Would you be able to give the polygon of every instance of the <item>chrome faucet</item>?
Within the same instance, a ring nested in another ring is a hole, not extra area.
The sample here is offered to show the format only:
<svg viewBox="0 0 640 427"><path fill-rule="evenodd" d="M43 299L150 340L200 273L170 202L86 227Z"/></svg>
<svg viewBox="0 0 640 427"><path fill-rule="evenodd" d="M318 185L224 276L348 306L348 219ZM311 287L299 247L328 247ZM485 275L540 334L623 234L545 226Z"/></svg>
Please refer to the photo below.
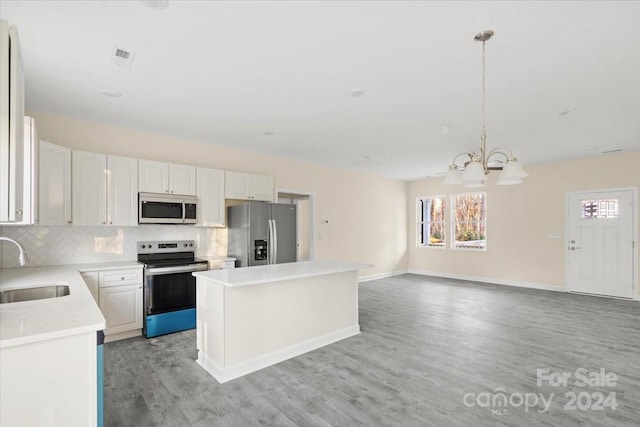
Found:
<svg viewBox="0 0 640 427"><path fill-rule="evenodd" d="M23 247L20 243L13 239L6 237L0 237L0 241L7 241L15 244L18 248L20 252L19 254L19 258L18 260L20 265L23 266L28 264L28 258L25 251Z"/></svg>

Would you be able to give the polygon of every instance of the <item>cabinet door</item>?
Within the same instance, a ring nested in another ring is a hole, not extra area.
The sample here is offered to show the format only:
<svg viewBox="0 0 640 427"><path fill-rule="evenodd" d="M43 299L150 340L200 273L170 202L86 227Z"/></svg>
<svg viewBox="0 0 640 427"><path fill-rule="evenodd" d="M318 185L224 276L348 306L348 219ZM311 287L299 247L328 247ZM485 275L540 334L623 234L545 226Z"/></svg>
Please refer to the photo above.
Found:
<svg viewBox="0 0 640 427"><path fill-rule="evenodd" d="M161 193L169 193L169 182L168 163L160 162L140 159L138 165L139 176L138 187L138 191L142 192Z"/></svg>
<svg viewBox="0 0 640 427"><path fill-rule="evenodd" d="M169 192L175 194L196 195L196 168L192 166L175 164L169 164Z"/></svg>
<svg viewBox="0 0 640 427"><path fill-rule="evenodd" d="M248 188L248 175L246 174L234 172L226 172L225 177L226 184L225 185L226 194L226 198L231 199L241 199L239 200L249 199Z"/></svg>
<svg viewBox="0 0 640 427"><path fill-rule="evenodd" d="M85 282L94 299L97 304L99 304L99 277L98 272L86 272L81 274L81 276Z"/></svg>
<svg viewBox="0 0 640 427"><path fill-rule="evenodd" d="M100 288L99 305L102 312L106 320L106 325L105 334L108 335L142 328L142 284L130 285Z"/></svg>
<svg viewBox="0 0 640 427"><path fill-rule="evenodd" d="M38 197L39 219L39 225L64 225L71 224L71 150L67 148L52 144L42 140L39 145L39 162L38 179L39 193Z"/></svg>
<svg viewBox="0 0 640 427"><path fill-rule="evenodd" d="M87 226L106 225L106 155L73 150L72 155L72 192L73 196L72 201L72 225Z"/></svg>
<svg viewBox="0 0 640 427"><path fill-rule="evenodd" d="M121 226L136 226L138 222L137 210L138 168L138 159L115 156L107 156L107 165L108 169L107 182L107 217L108 225Z"/></svg>
<svg viewBox="0 0 640 427"><path fill-rule="evenodd" d="M250 175L248 179L248 191L249 195L252 200L269 201L273 201L274 197L273 178L269 176L255 175Z"/></svg>
<svg viewBox="0 0 640 427"><path fill-rule="evenodd" d="M197 225L207 227L220 227L225 225L224 221L225 217L225 173L221 170L202 168L197 168L197 182L198 210L197 215L198 221Z"/></svg>

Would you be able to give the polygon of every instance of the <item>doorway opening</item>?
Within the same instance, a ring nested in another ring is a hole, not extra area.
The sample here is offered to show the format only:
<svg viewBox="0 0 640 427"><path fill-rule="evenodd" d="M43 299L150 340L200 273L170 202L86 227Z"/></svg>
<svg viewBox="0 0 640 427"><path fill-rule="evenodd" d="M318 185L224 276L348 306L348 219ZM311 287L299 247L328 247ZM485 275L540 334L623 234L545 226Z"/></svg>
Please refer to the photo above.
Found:
<svg viewBox="0 0 640 427"><path fill-rule="evenodd" d="M297 228L296 232L297 236L297 260L302 261L315 260L315 232L314 228L315 220L314 193L302 191L277 189L277 202L287 204L295 204L297 215Z"/></svg>

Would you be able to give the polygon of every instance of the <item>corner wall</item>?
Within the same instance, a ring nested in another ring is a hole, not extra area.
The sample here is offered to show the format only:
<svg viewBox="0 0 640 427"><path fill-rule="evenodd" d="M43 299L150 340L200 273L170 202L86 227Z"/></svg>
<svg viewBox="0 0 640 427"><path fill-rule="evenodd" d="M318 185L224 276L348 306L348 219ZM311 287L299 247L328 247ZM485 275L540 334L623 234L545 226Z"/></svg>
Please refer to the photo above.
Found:
<svg viewBox="0 0 640 427"><path fill-rule="evenodd" d="M80 150L243 172L269 175L273 176L275 187L314 193L316 214L316 258L364 262L374 264L374 268L360 272L361 277L407 270L407 241L407 182L315 165L308 163L225 147L206 142L189 140L77 119L60 115L31 111L29 115L35 118L40 138L61 145ZM330 220L328 226L322 222L326 219Z"/></svg>
<svg viewBox="0 0 640 427"><path fill-rule="evenodd" d="M529 176L522 184L513 186L495 186L497 172L490 173L487 187L478 190L487 192L487 252L417 247L416 199L425 196L445 195L449 205L451 194L476 191L458 186L452 186L441 184L443 177L409 183L407 206L408 212L408 237L409 271L434 273L449 276L470 276L481 280L562 289L565 283L565 193L573 191L582 191L640 186L640 151L634 151L542 165L525 166ZM548 237L549 233L556 233L561 236L557 239ZM639 210L636 202L636 219ZM640 264L640 257L634 260Z"/></svg>

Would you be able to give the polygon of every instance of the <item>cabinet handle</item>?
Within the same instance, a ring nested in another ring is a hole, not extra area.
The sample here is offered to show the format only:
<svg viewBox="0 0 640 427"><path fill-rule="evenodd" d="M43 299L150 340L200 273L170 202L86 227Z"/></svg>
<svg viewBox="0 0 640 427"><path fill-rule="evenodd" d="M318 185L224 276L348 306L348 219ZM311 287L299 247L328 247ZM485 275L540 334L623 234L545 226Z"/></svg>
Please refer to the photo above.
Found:
<svg viewBox="0 0 640 427"><path fill-rule="evenodd" d="M110 221L109 224L110 225L114 224Z"/></svg>
<svg viewBox="0 0 640 427"><path fill-rule="evenodd" d="M68 224L71 224L73 222L70 220L68 220Z"/></svg>
<svg viewBox="0 0 640 427"><path fill-rule="evenodd" d="M125 280L125 278L123 277L121 277L121 280Z"/></svg>
<svg viewBox="0 0 640 427"><path fill-rule="evenodd" d="M102 224L105 225L106 223L107 222L103 221Z"/></svg>

